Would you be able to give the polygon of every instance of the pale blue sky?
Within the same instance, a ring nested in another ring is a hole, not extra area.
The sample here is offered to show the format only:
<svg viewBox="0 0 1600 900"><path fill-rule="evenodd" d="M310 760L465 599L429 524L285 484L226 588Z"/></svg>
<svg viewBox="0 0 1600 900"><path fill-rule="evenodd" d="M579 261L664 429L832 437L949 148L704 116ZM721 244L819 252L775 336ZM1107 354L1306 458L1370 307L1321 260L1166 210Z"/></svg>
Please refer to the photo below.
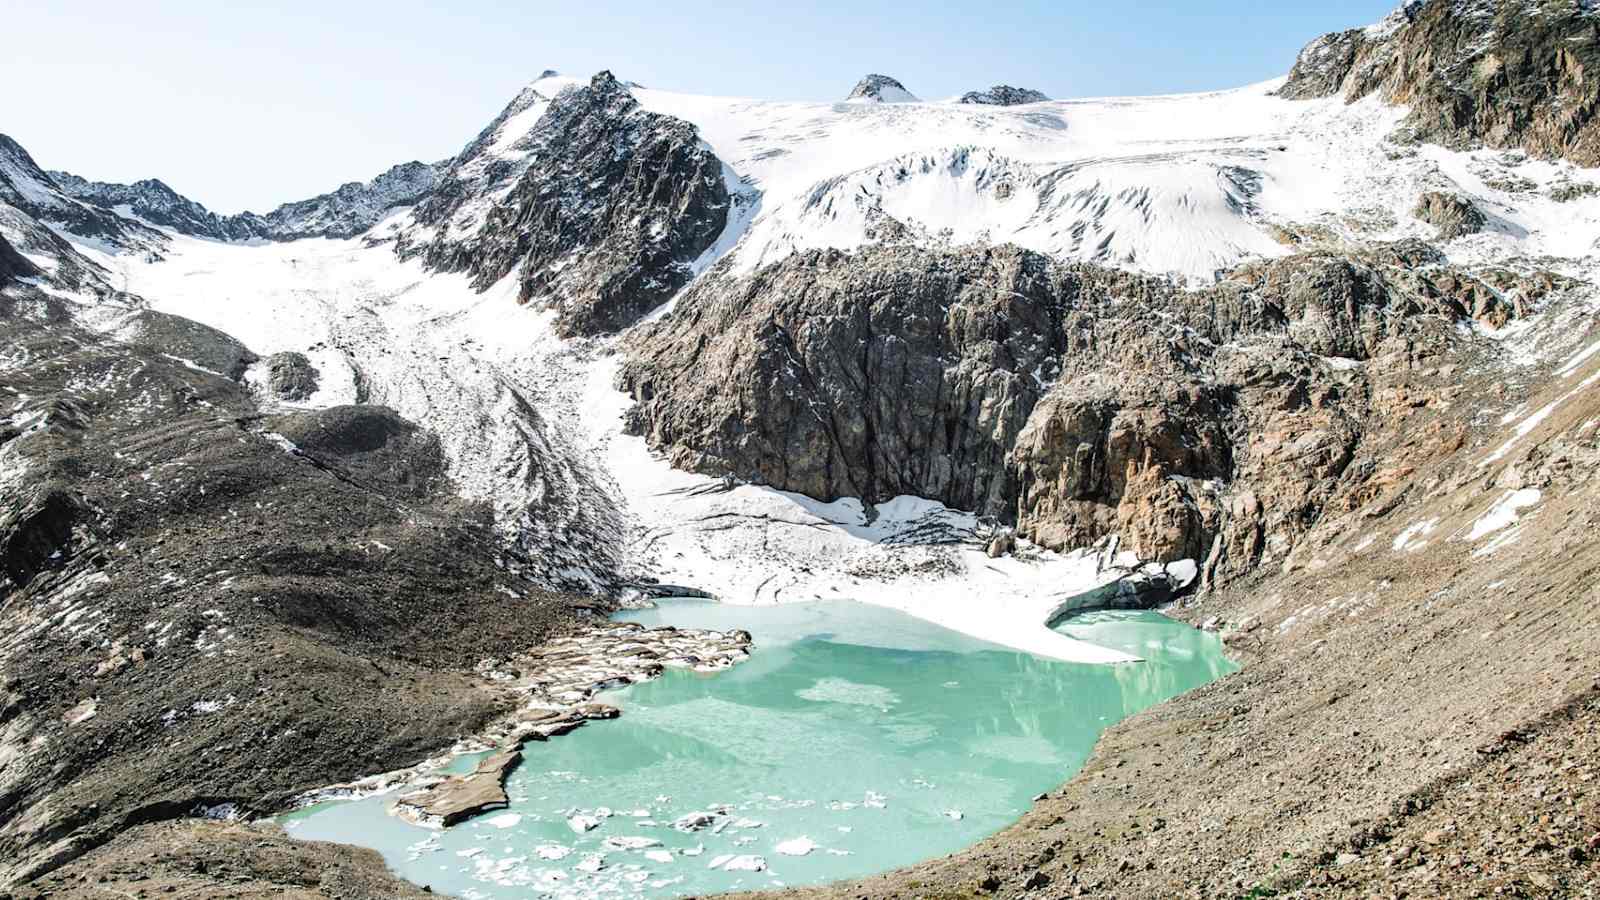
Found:
<svg viewBox="0 0 1600 900"><path fill-rule="evenodd" d="M1001 82L1036 88L1056 97L1182 92L1244 85L1285 73L1301 45L1321 33L1377 21L1397 0L1127 0L1097 3L990 0L894 5L848 0L777 4L601 2L433 2L345 0L218 3L214 0L29 0L5 12L6 53L0 56L0 131L16 137L43 165L106 181L158 177L217 211L261 210L370 177L398 161L442 159L455 153L526 83L547 67L585 76L603 68L649 86L690 92L791 99L838 100L868 71L894 75L923 98L939 98Z"/></svg>

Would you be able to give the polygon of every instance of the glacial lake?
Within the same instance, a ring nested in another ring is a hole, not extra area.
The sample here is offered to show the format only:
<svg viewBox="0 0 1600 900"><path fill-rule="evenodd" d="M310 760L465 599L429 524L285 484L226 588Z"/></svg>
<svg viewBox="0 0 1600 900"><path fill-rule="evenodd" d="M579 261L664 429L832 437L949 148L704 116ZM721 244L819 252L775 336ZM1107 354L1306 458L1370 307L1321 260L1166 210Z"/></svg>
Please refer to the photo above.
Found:
<svg viewBox="0 0 1600 900"><path fill-rule="evenodd" d="M623 709L623 715L525 749L525 760L506 782L513 806L443 831L422 829L387 814L393 795L321 804L282 818L295 837L372 846L401 876L439 892L469 898L632 896L665 897L818 883L875 873L960 850L1016 821L1038 793L1057 787L1081 767L1102 730L1120 719L1235 670L1216 637L1149 612L1095 612L1069 620L1058 631L1140 656L1143 662L1101 666L1057 662L995 647L892 610L844 601L755 608L676 599L617 618L653 625L749 630L756 642L752 659L714 675L670 670L661 678L599 697ZM727 806L724 828L683 833L670 827L681 815ZM601 826L580 836L568 825L568 816L600 812ZM711 867L729 857L761 857L763 872ZM605 849L608 837L659 840L647 849ZM450 768L466 771L476 759L464 756Z"/></svg>

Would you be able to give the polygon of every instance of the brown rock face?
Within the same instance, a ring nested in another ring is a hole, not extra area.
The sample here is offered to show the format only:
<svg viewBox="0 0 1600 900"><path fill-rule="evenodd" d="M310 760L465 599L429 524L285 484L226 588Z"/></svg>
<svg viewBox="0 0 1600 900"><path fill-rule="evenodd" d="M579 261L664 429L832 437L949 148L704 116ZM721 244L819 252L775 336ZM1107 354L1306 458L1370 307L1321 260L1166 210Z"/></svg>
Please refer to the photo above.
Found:
<svg viewBox="0 0 1600 900"><path fill-rule="evenodd" d="M1600 77L1600 21L1586 3L1564 0L1515 3L1492 0L1430 0L1406 4L1376 34L1356 29L1319 38L1304 49L1280 94L1293 99L1342 95L1351 102L1375 93L1387 101L1412 107L1405 126L1413 137L1457 147L1521 148L1541 158L1564 158L1583 166L1600 165Z"/></svg>
<svg viewBox="0 0 1600 900"><path fill-rule="evenodd" d="M1014 247L936 251L890 246L800 254L746 277L712 277L688 291L672 315L631 335L620 382L637 400L631 425L681 468L748 479L826 499L855 495L873 503L910 493L1014 522L1020 535L1051 548L1078 548L1114 532L1146 560L1208 559L1207 575L1224 579L1248 571L1263 559L1283 559L1315 521L1356 456L1372 404L1368 369L1401 367L1451 339L1451 324L1473 317L1503 323L1556 282L1508 274L1496 284L1442 264L1436 251L1414 242L1345 255L1310 253L1240 267L1218 286L1190 293L1158 280L1089 266L1066 266Z"/></svg>
<svg viewBox="0 0 1600 900"><path fill-rule="evenodd" d="M1083 546L1111 532L1122 532L1129 545L1141 558L1164 561L1203 557L1207 548L1198 545L1203 522L1202 502L1212 506L1205 483L1230 476L1232 447L1221 426L1229 399L1201 383L1163 385L1154 378L1140 378L1133 384L1094 373L1058 386L1033 413L1011 456L1020 487L1016 513L1024 534L1039 543L1057 547Z"/></svg>

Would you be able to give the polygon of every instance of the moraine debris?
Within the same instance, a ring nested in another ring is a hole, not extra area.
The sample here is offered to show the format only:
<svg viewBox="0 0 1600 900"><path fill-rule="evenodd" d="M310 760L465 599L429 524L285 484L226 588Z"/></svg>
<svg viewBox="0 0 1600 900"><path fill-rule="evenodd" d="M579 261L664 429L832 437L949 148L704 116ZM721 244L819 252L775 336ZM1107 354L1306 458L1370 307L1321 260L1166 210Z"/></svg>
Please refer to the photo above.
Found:
<svg viewBox="0 0 1600 900"><path fill-rule="evenodd" d="M715 673L748 659L753 640L748 631L697 630L672 627L647 628L639 624L606 622L582 634L557 639L506 662L485 661L477 670L489 683L525 699L521 707L482 737L483 742L499 748L468 774L434 777L396 800L392 811L401 818L424 827L449 827L485 812L507 808L504 780L521 760L524 744L566 734L590 721L617 718L620 709L592 700L598 693L655 678L669 668ZM600 826L600 818L577 814L567 821L578 834Z"/></svg>

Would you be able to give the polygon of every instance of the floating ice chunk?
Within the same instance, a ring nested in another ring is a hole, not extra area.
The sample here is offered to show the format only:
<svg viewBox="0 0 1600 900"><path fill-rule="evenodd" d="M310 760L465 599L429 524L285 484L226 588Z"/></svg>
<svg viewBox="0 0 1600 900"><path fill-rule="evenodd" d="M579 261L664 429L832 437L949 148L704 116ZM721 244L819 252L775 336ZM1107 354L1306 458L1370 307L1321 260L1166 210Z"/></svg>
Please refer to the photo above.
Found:
<svg viewBox="0 0 1600 900"><path fill-rule="evenodd" d="M648 848L662 846L662 841L653 838L638 836L612 836L605 839L602 844L607 850L642 850Z"/></svg>
<svg viewBox="0 0 1600 900"><path fill-rule="evenodd" d="M595 816L603 819L612 817L614 813L609 807L602 806L596 808L594 812Z"/></svg>
<svg viewBox="0 0 1600 900"><path fill-rule="evenodd" d="M841 849L835 849L831 848L826 850L826 853L837 856L845 856L852 855L852 851Z"/></svg>
<svg viewBox="0 0 1600 900"><path fill-rule="evenodd" d="M776 852L790 856L804 856L817 849L817 845L807 837L801 837L778 843L775 847Z"/></svg>
<svg viewBox="0 0 1600 900"><path fill-rule="evenodd" d="M733 822L733 827L746 829L763 827L764 823L760 821L748 818L740 818Z"/></svg>
<svg viewBox="0 0 1600 900"><path fill-rule="evenodd" d="M636 809L628 814L635 818L648 818L651 814L648 809Z"/></svg>
<svg viewBox="0 0 1600 900"><path fill-rule="evenodd" d="M836 677L828 677L816 681L811 687L794 692L799 698L815 702L860 705L884 710L900 702L899 696L889 688L880 685L859 683Z"/></svg>
<svg viewBox="0 0 1600 900"><path fill-rule="evenodd" d="M574 852L572 848L560 845L550 844L538 846L535 851L537 856L541 859L548 860L557 860L562 859Z"/></svg>
<svg viewBox="0 0 1600 900"><path fill-rule="evenodd" d="M513 827L522 821L522 816L514 813L506 813L486 820L486 824L494 827L504 829Z"/></svg>
<svg viewBox="0 0 1600 900"><path fill-rule="evenodd" d="M716 822L716 816L708 812L697 811L685 814L676 819L672 824L673 829L683 832L691 832L711 826Z"/></svg>
<svg viewBox="0 0 1600 900"><path fill-rule="evenodd" d="M699 856L703 854L705 850L704 844L697 844L695 847L680 849L680 853L685 856Z"/></svg>
<svg viewBox="0 0 1600 900"><path fill-rule="evenodd" d="M484 848L480 847L474 847L455 852L457 856L467 858L472 858L484 852Z"/></svg>
<svg viewBox="0 0 1600 900"><path fill-rule="evenodd" d="M724 854L713 857L707 867L710 869L719 869L735 858L734 854Z"/></svg>
<svg viewBox="0 0 1600 900"><path fill-rule="evenodd" d="M582 815L574 815L566 821L573 832L581 834L595 829L600 826L601 820L592 816Z"/></svg>
<svg viewBox="0 0 1600 900"><path fill-rule="evenodd" d="M958 821L963 818L963 813L959 810L950 809L952 810L947 810L942 813L944 816L952 820Z"/></svg>
<svg viewBox="0 0 1600 900"><path fill-rule="evenodd" d="M723 867L724 871L739 871L758 872L765 871L767 867L765 859L757 855L742 855L734 857L725 863Z"/></svg>
<svg viewBox="0 0 1600 900"><path fill-rule="evenodd" d="M590 873L596 873L600 871L605 867L604 856L601 854L591 854L585 856L575 867L577 870Z"/></svg>
<svg viewBox="0 0 1600 900"><path fill-rule="evenodd" d="M674 860L674 856L670 851L658 849L648 850L643 855L650 860L659 863L670 863Z"/></svg>

